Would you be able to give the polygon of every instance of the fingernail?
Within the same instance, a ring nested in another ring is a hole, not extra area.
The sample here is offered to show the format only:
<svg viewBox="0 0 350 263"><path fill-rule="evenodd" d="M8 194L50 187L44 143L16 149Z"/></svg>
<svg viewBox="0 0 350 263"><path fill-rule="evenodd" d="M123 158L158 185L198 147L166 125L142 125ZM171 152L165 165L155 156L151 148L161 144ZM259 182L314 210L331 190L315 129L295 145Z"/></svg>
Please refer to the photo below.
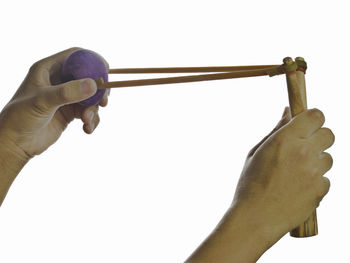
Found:
<svg viewBox="0 0 350 263"><path fill-rule="evenodd" d="M89 122L92 122L94 115L95 114L91 111L89 114L88 119L89 117Z"/></svg>
<svg viewBox="0 0 350 263"><path fill-rule="evenodd" d="M90 96L94 94L95 93L97 89L96 84L92 81L88 79L85 79L80 82L80 86L82 94L87 96L90 95Z"/></svg>
<svg viewBox="0 0 350 263"><path fill-rule="evenodd" d="M92 123L89 125L90 127L91 132L93 132L95 127L94 123Z"/></svg>

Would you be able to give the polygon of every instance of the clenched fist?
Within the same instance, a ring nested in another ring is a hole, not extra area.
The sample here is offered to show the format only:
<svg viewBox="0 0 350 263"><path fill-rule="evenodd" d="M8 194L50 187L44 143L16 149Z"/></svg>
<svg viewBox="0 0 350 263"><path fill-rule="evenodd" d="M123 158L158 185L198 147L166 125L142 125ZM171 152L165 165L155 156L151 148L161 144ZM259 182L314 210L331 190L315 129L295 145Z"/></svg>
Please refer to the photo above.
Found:
<svg viewBox="0 0 350 263"><path fill-rule="evenodd" d="M287 108L281 121L270 136L268 136L250 152L247 159L237 187L233 203L237 206L249 207L263 220L267 231L275 233L276 237L280 237L306 220L328 192L330 185L329 179L323 175L332 167L332 156L324 151L334 143L335 137L330 129L322 127L325 121L323 113L317 109L307 110L290 120L290 114Z"/></svg>
<svg viewBox="0 0 350 263"><path fill-rule="evenodd" d="M302 223L307 219L329 190L330 182L324 175L332 166L332 156L324 151L334 143L334 136L331 130L327 128L322 128L325 118L322 112L316 109L307 110L292 119L288 108L286 108L281 120L271 133L253 148L249 153L238 183L233 201L227 212L214 230L185 263L209 263L213 262L224 263L238 262L251 263L256 262L266 250L279 240L282 236Z"/></svg>

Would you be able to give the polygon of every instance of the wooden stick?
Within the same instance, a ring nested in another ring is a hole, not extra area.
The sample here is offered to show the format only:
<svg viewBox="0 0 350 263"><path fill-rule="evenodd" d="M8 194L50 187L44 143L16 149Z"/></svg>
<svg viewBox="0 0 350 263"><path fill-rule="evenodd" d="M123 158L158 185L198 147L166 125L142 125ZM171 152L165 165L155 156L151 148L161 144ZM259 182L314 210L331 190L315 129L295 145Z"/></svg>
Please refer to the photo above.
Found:
<svg viewBox="0 0 350 263"><path fill-rule="evenodd" d="M229 66L201 67L179 67L157 68L123 68L111 69L109 70L109 74L126 74L147 73L192 73L199 72L197 73L204 72L228 72L244 70L262 69L269 68L277 67L280 65L252 65L250 66Z"/></svg>
<svg viewBox="0 0 350 263"><path fill-rule="evenodd" d="M99 89L104 88L114 88L136 86L152 85L167 84L180 83L189 82L206 81L210 80L227 79L238 78L260 76L269 75L271 76L285 73L281 71L281 65L276 68L268 68L262 69L250 70L222 73L210 74L206 74L186 76L174 77L164 78L146 79L134 80L118 81L101 83L103 82L97 82Z"/></svg>
<svg viewBox="0 0 350 263"><path fill-rule="evenodd" d="M297 57L295 63L289 56L283 60L285 67L288 90L289 100L292 117L302 112L307 109L306 91L305 82L305 77L304 73L306 69L306 64L303 58ZM317 235L318 233L317 219L316 210L314 210L311 216L301 225L291 231L290 234L293 237L308 237ZM297 70L298 66L305 64L305 68L302 70Z"/></svg>

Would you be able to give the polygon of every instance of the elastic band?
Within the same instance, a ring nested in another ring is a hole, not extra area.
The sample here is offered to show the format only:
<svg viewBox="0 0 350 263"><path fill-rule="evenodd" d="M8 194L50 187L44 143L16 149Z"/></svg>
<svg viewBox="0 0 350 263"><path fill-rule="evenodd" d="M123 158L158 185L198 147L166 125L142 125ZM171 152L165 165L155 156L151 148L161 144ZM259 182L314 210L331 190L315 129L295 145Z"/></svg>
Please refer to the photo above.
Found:
<svg viewBox="0 0 350 263"><path fill-rule="evenodd" d="M302 60L296 59L295 61L298 66L305 69L306 71L307 67L307 63L306 62Z"/></svg>
<svg viewBox="0 0 350 263"><path fill-rule="evenodd" d="M305 75L306 73L306 68L300 67L299 68L298 66L297 71L300 71L304 73Z"/></svg>
<svg viewBox="0 0 350 263"><path fill-rule="evenodd" d="M305 74L306 74L307 64L305 60L301 57L297 57L296 56L295 61L298 66L297 71L300 71L304 73Z"/></svg>
<svg viewBox="0 0 350 263"><path fill-rule="evenodd" d="M271 77L278 75L285 74L285 70L283 65L281 65L281 66L267 70L267 74Z"/></svg>

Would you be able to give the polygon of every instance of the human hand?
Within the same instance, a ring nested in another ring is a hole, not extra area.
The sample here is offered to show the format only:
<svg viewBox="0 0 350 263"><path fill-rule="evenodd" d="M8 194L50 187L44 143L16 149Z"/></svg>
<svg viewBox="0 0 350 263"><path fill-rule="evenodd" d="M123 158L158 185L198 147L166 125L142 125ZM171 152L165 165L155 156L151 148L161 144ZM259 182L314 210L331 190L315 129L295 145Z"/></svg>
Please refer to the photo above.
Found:
<svg viewBox="0 0 350 263"><path fill-rule="evenodd" d="M56 142L69 123L76 118L80 118L84 123L83 128L84 132L88 134L92 133L99 123L100 119L98 114L99 106L105 107L108 102L109 89L98 105L92 106L86 108L76 103L94 95L97 89L96 83L92 79L74 80L63 84L60 78L62 65L65 59L73 52L80 48L72 48L41 60L33 64L23 82L13 97L0 113L0 138L2 143L20 156L29 159L36 155L39 155L55 142ZM107 69L109 64L105 61Z"/></svg>
<svg viewBox="0 0 350 263"><path fill-rule="evenodd" d="M323 176L332 166L332 157L324 151L334 143L334 134L327 128L321 128L325 120L322 112L316 109L307 110L291 119L290 111L287 107L277 127L250 151L240 178L237 187L233 202L217 226L211 233L186 261L186 263L208 262L256 262L264 252L268 249L286 233L302 223L308 218L328 191L330 186L329 180Z"/></svg>
<svg viewBox="0 0 350 263"><path fill-rule="evenodd" d="M322 128L325 118L322 112L316 109L307 110L290 120L290 111L286 109L282 119L275 129L257 145L249 153L237 187L233 202L233 206L252 210L254 224L264 225L265 232L270 234L275 242L285 234L305 221L311 214L329 190L330 184L329 179L323 176L332 166L333 161L331 155L324 151L333 144L335 138L331 130L327 128Z"/></svg>

